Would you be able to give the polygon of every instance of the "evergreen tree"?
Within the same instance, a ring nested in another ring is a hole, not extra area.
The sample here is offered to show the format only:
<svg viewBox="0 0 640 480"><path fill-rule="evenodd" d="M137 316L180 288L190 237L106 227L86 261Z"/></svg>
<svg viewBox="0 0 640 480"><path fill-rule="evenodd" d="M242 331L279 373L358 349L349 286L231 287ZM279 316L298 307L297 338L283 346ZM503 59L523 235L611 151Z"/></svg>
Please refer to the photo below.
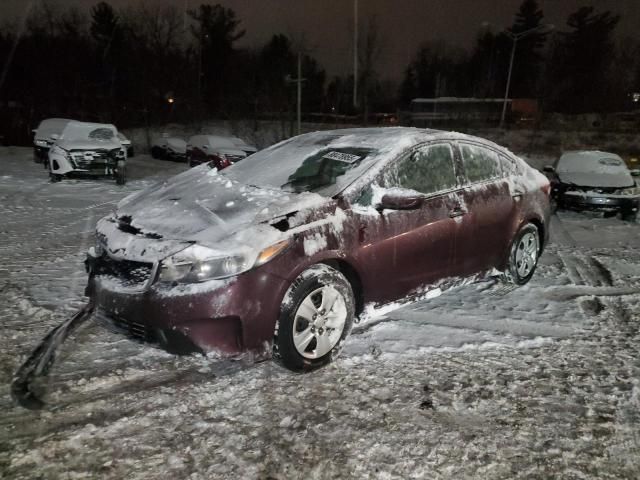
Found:
<svg viewBox="0 0 640 480"><path fill-rule="evenodd" d="M549 79L552 89L554 104L557 110L567 113L603 112L614 108L615 99L611 96L609 70L615 54L615 46L612 35L620 18L608 11L596 14L593 7L582 7L568 17L567 24L571 29L568 33L563 33L551 60Z"/></svg>
<svg viewBox="0 0 640 480"><path fill-rule="evenodd" d="M234 52L234 44L245 35L245 30L239 30L240 21L233 10L217 4L215 5L201 4L198 9L190 11L189 14L196 24L191 29L196 45L199 66L201 97L208 103L211 108L218 110L222 107L224 101L225 87L229 86L224 77L228 74L227 68L231 66L231 62Z"/></svg>
<svg viewBox="0 0 640 480"><path fill-rule="evenodd" d="M536 97L541 70L540 65L542 58L541 51L545 44L548 32L541 30L530 33L517 41L517 48L513 70L510 96L515 98L524 97ZM511 32L516 35L533 29L540 28L543 24L544 15L536 0L524 0L515 16Z"/></svg>

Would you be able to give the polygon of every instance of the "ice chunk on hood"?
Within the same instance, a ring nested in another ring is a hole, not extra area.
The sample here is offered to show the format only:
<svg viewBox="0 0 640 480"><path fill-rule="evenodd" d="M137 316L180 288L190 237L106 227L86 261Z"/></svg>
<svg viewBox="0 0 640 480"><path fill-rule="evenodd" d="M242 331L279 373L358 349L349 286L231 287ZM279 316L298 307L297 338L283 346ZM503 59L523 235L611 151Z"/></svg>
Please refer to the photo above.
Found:
<svg viewBox="0 0 640 480"><path fill-rule="evenodd" d="M267 224L271 220L304 209L319 207L331 200L313 193L293 194L278 190L273 190L243 185L218 174L207 165L202 165L185 172L161 184L126 198L117 207L116 218L126 223L125 229L134 231L140 235L163 240L173 240L220 246L232 238L245 244L275 240L283 233Z"/></svg>

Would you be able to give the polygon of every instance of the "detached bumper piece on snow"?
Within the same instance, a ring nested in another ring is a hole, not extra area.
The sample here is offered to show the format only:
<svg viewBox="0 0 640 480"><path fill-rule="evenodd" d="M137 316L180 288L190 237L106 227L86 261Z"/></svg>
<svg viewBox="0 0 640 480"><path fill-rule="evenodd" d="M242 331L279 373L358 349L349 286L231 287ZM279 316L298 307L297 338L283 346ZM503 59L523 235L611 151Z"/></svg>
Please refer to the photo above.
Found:
<svg viewBox="0 0 640 480"><path fill-rule="evenodd" d="M17 371L14 377L11 387L11 394L18 404L29 409L40 409L45 405L35 388L34 382L39 378L47 375L56 358L58 350L71 333L91 318L94 308L93 302L89 302L74 315L50 331Z"/></svg>

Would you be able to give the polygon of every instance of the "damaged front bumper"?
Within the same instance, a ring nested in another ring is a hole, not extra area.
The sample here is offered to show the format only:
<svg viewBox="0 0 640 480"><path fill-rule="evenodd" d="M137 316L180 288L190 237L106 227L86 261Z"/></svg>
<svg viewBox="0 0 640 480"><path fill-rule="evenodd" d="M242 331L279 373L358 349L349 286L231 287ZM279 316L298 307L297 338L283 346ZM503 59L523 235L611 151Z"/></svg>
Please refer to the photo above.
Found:
<svg viewBox="0 0 640 480"><path fill-rule="evenodd" d="M124 165L126 161L126 155L122 149L106 150L94 150L88 151L78 150L66 151L59 148L56 148L49 151L48 155L51 173L58 175L68 175L70 174L94 176L115 176L120 165Z"/></svg>
<svg viewBox="0 0 640 480"><path fill-rule="evenodd" d="M559 199L561 204L564 208L579 210L587 210L608 212L636 213L640 207L640 194L625 195L607 194L606 193L598 194L589 192L573 191L566 191L561 194Z"/></svg>
<svg viewBox="0 0 640 480"><path fill-rule="evenodd" d="M93 299L96 306L96 317L102 324L144 342L156 344L173 353L199 352L215 352L224 356L236 356L246 351L263 356L273 337L274 327L280 308L280 301L288 287L288 282L260 268L231 278L191 284L168 284L157 281L158 264L113 259L105 253L98 255L91 249L86 261L89 278L86 294Z"/></svg>

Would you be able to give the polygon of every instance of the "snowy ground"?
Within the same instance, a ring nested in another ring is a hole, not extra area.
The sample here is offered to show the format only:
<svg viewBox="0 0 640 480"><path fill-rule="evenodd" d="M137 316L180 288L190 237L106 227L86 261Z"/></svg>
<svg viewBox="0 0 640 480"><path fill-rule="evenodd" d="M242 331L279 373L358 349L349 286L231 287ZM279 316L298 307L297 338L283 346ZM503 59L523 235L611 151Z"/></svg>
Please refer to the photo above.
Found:
<svg viewBox="0 0 640 480"><path fill-rule="evenodd" d="M356 327L339 362L311 375L294 375L269 362L251 366L196 357L175 357L90 325L68 341L61 360L48 380L48 408L38 413L14 407L7 391L13 371L42 336L81 303L85 277L82 264L95 222L125 194L184 169L183 165L138 156L131 161L131 181L123 188L108 180L49 183L41 166L33 163L28 149L1 148L0 153L0 313L0 478L255 478L259 479L310 478L568 478L573 479L638 478L640 463L640 225L566 212L553 219L552 241L531 284L517 290L488 282L459 288L433 300L406 307Z"/></svg>

